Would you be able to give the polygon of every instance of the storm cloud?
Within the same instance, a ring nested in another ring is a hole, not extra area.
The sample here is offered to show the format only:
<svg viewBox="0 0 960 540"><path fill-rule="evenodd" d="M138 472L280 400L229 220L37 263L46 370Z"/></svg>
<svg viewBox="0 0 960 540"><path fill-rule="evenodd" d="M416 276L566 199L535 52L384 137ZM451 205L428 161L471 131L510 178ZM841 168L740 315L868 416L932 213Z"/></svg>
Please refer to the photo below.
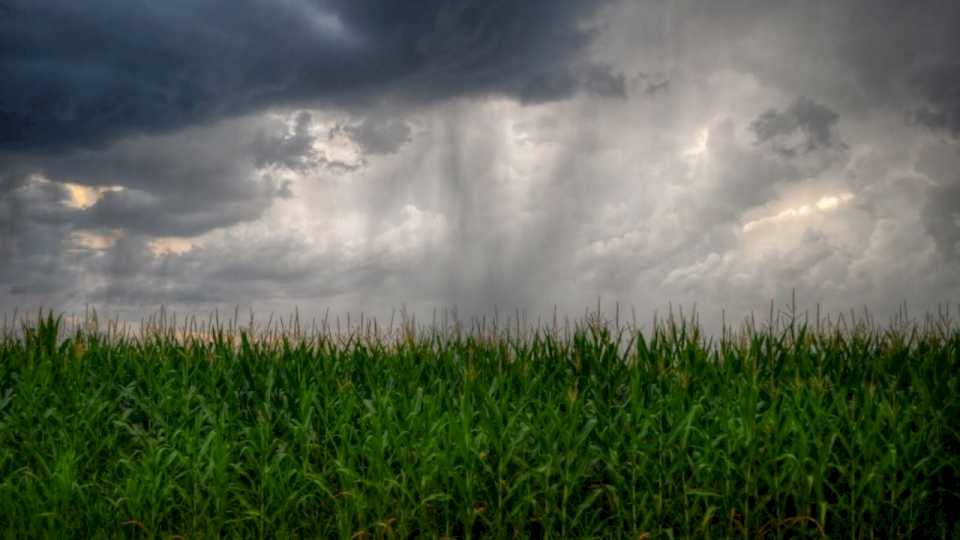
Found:
<svg viewBox="0 0 960 540"><path fill-rule="evenodd" d="M798 154L805 154L819 149L837 146L844 147L843 143L838 140L834 132L838 117L837 113L807 98L800 97L784 111L769 109L756 118L750 125L760 143L770 143L776 152L786 157L792 157Z"/></svg>
<svg viewBox="0 0 960 540"><path fill-rule="evenodd" d="M375 0L191 1L187 2L109 1L90 2L9 0L0 21L0 142L6 149L35 150L99 146L126 134L159 132L273 106L314 104L357 108L385 98L419 103L461 95L503 94L534 102L567 97L580 90L609 95L622 95L622 82L610 67L587 60L583 53L594 31L586 24L608 1L540 0L493 2L474 0L408 2Z"/></svg>
<svg viewBox="0 0 960 540"><path fill-rule="evenodd" d="M90 303L136 316L165 304L195 311L239 304L260 311L360 311L385 317L400 307L422 313L455 305L463 316L513 310L576 315L595 304L633 306L644 316L670 305L697 305L708 319L724 311L731 320L797 295L807 308L820 303L825 311L869 307L881 318L906 303L920 311L960 299L960 34L960 4L946 1L633 1L327 0L148 2L6 1L0 13L0 252L0 305L78 308Z"/></svg>

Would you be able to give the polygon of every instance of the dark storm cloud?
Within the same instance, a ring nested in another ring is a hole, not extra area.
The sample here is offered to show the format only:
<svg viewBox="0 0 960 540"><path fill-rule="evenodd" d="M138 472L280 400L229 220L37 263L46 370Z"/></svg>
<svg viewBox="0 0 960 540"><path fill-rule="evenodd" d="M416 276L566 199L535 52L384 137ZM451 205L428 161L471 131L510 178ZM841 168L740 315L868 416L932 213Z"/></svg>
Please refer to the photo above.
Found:
<svg viewBox="0 0 960 540"><path fill-rule="evenodd" d="M101 149L78 150L56 155L0 155L0 260L0 304L5 293L12 294L18 304L33 296L48 305L87 295L82 279L91 273L115 279L138 268L125 253L135 244L123 238L140 238L140 244L156 236L193 236L260 217L275 199L290 196L288 186L258 173L248 150L255 134L285 127L248 119L236 119L209 126L182 130L175 134L130 137ZM100 251L83 245L84 234L103 239L118 234L122 235L108 258L118 262L103 267ZM79 208L67 183L76 184L95 194L106 185L110 190L99 192L99 200L87 200ZM139 257L152 257L152 253L140 251Z"/></svg>
<svg viewBox="0 0 960 540"><path fill-rule="evenodd" d="M929 68L917 78L922 94L928 102L914 111L913 118L916 122L935 129L947 130L955 137L960 137L960 63L950 63Z"/></svg>
<svg viewBox="0 0 960 540"><path fill-rule="evenodd" d="M262 131L257 134L250 147L254 162L260 168L276 167L307 174L320 169L336 173L349 173L360 169L368 164L367 156L391 154L396 153L400 147L411 140L411 130L407 122L394 118L385 118L378 115L364 117L362 121L337 124L324 135L319 133L309 112L301 111L294 117L292 129L288 133L268 132ZM338 136L344 136L359 148L361 156L353 161L338 160L327 156L325 152L316 148L316 144L324 139L331 141Z"/></svg>
<svg viewBox="0 0 960 540"><path fill-rule="evenodd" d="M264 133L272 133L284 127L246 119L236 119L212 125L182 130L175 134L130 137L101 149L77 150L56 155L14 155L0 160L0 170L6 169L11 178L23 178L36 174L58 183L70 183L86 186L116 186L124 189L104 193L90 208L70 214L70 224L77 228L124 228L139 233L158 235L192 236L214 229L257 218L276 198L290 195L287 185L257 174L257 156L249 156L251 145Z"/></svg>
<svg viewBox="0 0 960 540"><path fill-rule="evenodd" d="M952 262L957 262L960 257L960 182L952 185L937 186L930 190L927 202L924 208L924 222L929 232L937 244L940 251L946 259Z"/></svg>
<svg viewBox="0 0 960 540"><path fill-rule="evenodd" d="M523 82L513 93L524 103L533 104L546 102L571 96L580 89L586 89L597 95L613 97L626 97L626 80L622 75L612 72L608 66L592 64L559 70L545 70L541 69L528 79Z"/></svg>
<svg viewBox="0 0 960 540"><path fill-rule="evenodd" d="M309 159L316 137L310 133L312 117L309 112L302 111L295 118L292 133L270 134L263 132L258 133L251 146L252 153L255 164L260 167L279 166L294 170L302 170L310 167Z"/></svg>
<svg viewBox="0 0 960 540"><path fill-rule="evenodd" d="M120 238L97 262L97 270L110 278L105 283L92 289L87 296L90 301L117 305L146 304L170 304L193 305L215 303L231 304L261 301L268 298L301 301L325 298L375 288L383 282L389 273L379 261L346 261L333 253L316 253L299 238L281 233L264 238L243 240L246 249L238 250L233 242L198 247L182 255L155 256L149 249L146 236L131 235ZM192 276L188 283L184 281L184 276Z"/></svg>
<svg viewBox="0 0 960 540"><path fill-rule="evenodd" d="M199 0L166 2L99 0L91 2L11 0L0 24L0 148L30 150L99 145L128 133L166 130L269 106L312 102L351 107L385 97L418 102L461 95L496 93L536 102L565 97L581 90L606 95L623 95L622 79L605 66L590 63L583 55L593 33L583 23L608 2L572 0L432 0L416 2L401 0Z"/></svg>
<svg viewBox="0 0 960 540"><path fill-rule="evenodd" d="M344 132L368 154L374 155L395 153L403 145L411 140L411 130L408 124L401 120L390 118L368 117L358 124L338 126L338 130Z"/></svg>
<svg viewBox="0 0 960 540"><path fill-rule="evenodd" d="M666 91L669 89L670 81L666 80L661 82L653 83L648 84L644 92L647 96L653 96Z"/></svg>
<svg viewBox="0 0 960 540"><path fill-rule="evenodd" d="M6 174L2 171L0 171L0 195L4 195L21 186L27 179L25 175L12 173L10 174Z"/></svg>
<svg viewBox="0 0 960 540"><path fill-rule="evenodd" d="M249 198L240 196L230 200L195 198L187 194L158 197L145 192L130 190L105 192L99 201L81 214L80 218L73 223L83 228L117 228L157 236L179 236L186 237L198 235L213 229L258 218L272 199L270 192L251 185Z"/></svg>
<svg viewBox="0 0 960 540"><path fill-rule="evenodd" d="M928 232L936 243L939 250L947 260L953 262L960 259L960 144L941 141L924 149L919 158L916 169L933 183L928 189L925 203L922 210L923 221Z"/></svg>
<svg viewBox="0 0 960 540"><path fill-rule="evenodd" d="M64 211L61 202L67 195L64 188L57 184L49 183L28 189L23 182L1 192L0 203L0 257L9 262L22 253L27 254L35 250L46 252L59 246L45 245L32 240L27 236L34 228L49 224L56 224L65 220L62 215ZM8 269L10 264L2 265Z"/></svg>
<svg viewBox="0 0 960 540"><path fill-rule="evenodd" d="M751 130L755 133L758 143L770 143L774 151L786 157L809 153L821 148L840 147L844 146L835 133L834 129L838 119L837 113L809 98L800 97L784 111L769 109L756 118L750 125Z"/></svg>
<svg viewBox="0 0 960 540"><path fill-rule="evenodd" d="M337 174L354 172L367 165L367 159L362 155L355 160L349 161L329 157L325 151L316 148L316 143L324 138L317 133L311 114L306 111L300 111L293 120L293 127L289 132L265 131L258 132L249 149L258 168L279 168L303 174L310 174L321 170ZM339 125L327 132L327 139L332 140L336 134L344 134L368 154L383 153L375 145L371 150L364 141L355 137L365 135L375 138L374 143L386 144L385 136L376 130L369 134L357 133L356 127ZM397 148L405 141L396 141Z"/></svg>
<svg viewBox="0 0 960 540"><path fill-rule="evenodd" d="M49 298L63 291L69 291L75 282L76 264L83 262L85 254L72 252L65 248L71 229L71 222L77 218L77 211L66 207L61 203L69 198L65 187L57 183L29 181L24 178L0 193L0 261L0 299L7 288L12 295L41 294Z"/></svg>

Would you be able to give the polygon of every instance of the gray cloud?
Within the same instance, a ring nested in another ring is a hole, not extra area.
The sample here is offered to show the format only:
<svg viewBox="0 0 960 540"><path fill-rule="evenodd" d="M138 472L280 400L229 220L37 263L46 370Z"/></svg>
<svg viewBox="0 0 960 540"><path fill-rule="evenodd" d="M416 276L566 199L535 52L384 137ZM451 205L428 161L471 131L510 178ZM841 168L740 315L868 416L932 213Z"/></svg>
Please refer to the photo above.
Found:
<svg viewBox="0 0 960 540"><path fill-rule="evenodd" d="M809 98L800 97L785 110L768 109L755 119L750 126L757 138L757 143L769 143L776 152L786 157L793 157L799 154L805 154L820 149L835 147L843 148L846 146L838 138L834 130L838 119L837 113Z"/></svg>
<svg viewBox="0 0 960 540"><path fill-rule="evenodd" d="M623 75L614 73L609 66L593 64L585 64L565 70L555 71L545 71L541 70L521 85L516 92L522 102L530 104L541 103L571 96L580 89L584 89L595 95L622 98L626 96L626 82Z"/></svg>
<svg viewBox="0 0 960 540"><path fill-rule="evenodd" d="M100 262L106 256L88 242L108 242L119 234L116 251L130 244L126 237L193 236L259 218L275 199L290 195L287 185L259 173L247 151L250 139L264 124L259 120L241 119L167 135L132 137L101 149L76 151L55 155L17 155L0 157L0 170L6 171L0 192L0 254L5 262L0 273L0 281L21 302L34 297L49 305L87 296L86 281L99 275L114 277L137 268L122 262L107 269ZM87 191L90 201L75 201L67 182Z"/></svg>
<svg viewBox="0 0 960 540"><path fill-rule="evenodd" d="M504 94L535 102L571 96L580 90L603 94L622 94L622 85L608 67L591 63L583 54L592 34L583 24L609 2L569 0L533 0L490 3L485 0L432 0L418 3L365 0L291 0L280 2L248 0L226 4L217 0L182 3L121 2L101 1L80 5L64 0L38 3L28 0L12 0L0 22L0 72L0 146L11 149L48 149L97 146L125 134L168 130L272 106L321 103L347 107L365 105L385 97L410 102L425 102L459 95Z"/></svg>
<svg viewBox="0 0 960 540"><path fill-rule="evenodd" d="M85 262L86 254L72 252L67 249L68 236L71 231L70 223L76 216L76 212L61 205L68 195L64 187L58 184L30 182L24 179L0 194L0 257L4 262L0 267L0 287L18 295L32 294L47 300L79 295L73 288L78 267Z"/></svg>
<svg viewBox="0 0 960 540"><path fill-rule="evenodd" d="M3 167L22 177L37 174L57 182L68 182L89 187L120 186L124 191L107 192L91 207L71 217L74 227L126 228L147 234L189 236L259 217L273 199L285 194L284 185L256 174L255 164L248 154L249 142L258 128L258 122L246 118L210 126L196 128L173 135L132 137L102 149L77 151L51 156L13 156L0 161Z"/></svg>
<svg viewBox="0 0 960 540"><path fill-rule="evenodd" d="M80 227L120 228L134 232L160 236L194 236L216 228L254 219L260 216L274 195L267 186L261 191L251 186L249 198L238 196L235 200L199 199L186 194L158 197L145 192L130 190L105 193L99 201L81 215L83 219L79 219L74 223Z"/></svg>
<svg viewBox="0 0 960 540"><path fill-rule="evenodd" d="M382 114L368 115L359 121L341 122L327 130L326 138L329 142L342 135L359 148L360 157L352 161L329 157L324 151L316 148L317 143L323 141L324 137L308 111L301 111L294 116L292 129L288 132L258 132L250 147L255 164L260 168L279 167L305 174L320 170L336 173L348 173L358 171L367 165L369 156L393 154L402 146L411 140L412 132L409 125L401 119L387 117Z"/></svg>
<svg viewBox="0 0 960 540"><path fill-rule="evenodd" d="M313 151L312 147L316 138L310 131L312 118L309 112L302 111L296 116L292 133L268 133L261 131L257 135L251 146L252 153L255 164L260 167L279 166L297 170L305 170L311 166L310 158Z"/></svg>
<svg viewBox="0 0 960 540"><path fill-rule="evenodd" d="M924 208L924 215L926 228L936 242L940 251L949 260L955 263L960 261L960 183L952 185L939 186L930 190L927 202Z"/></svg>
<svg viewBox="0 0 960 540"><path fill-rule="evenodd" d="M921 94L928 103L919 107L912 114L913 120L919 123L938 130L945 130L955 137L960 137L960 63L947 63L927 68L916 78Z"/></svg>
<svg viewBox="0 0 960 540"><path fill-rule="evenodd" d="M952 262L960 260L960 170L957 165L960 160L960 144L940 142L929 146L920 155L916 167L918 172L934 184L928 188L922 210L923 220L927 230L936 243L941 253Z"/></svg>
<svg viewBox="0 0 960 540"><path fill-rule="evenodd" d="M14 82L0 89L0 107L8 117L0 162L1 305L93 303L142 311L166 302L193 311L233 303L265 310L361 310L380 315L404 304L429 316L432 307L456 305L464 315L525 308L531 313L579 314L598 299L636 306L641 317L668 303L698 304L708 320L726 308L729 321L797 291L806 307L820 302L826 310L868 305L881 316L904 300L920 310L960 297L958 193L960 162L956 123L957 4L937 1L635 2L442 2L249 2L215 18L212 2L150 7L150 18L133 10L140 3L89 10L131 24L140 35L101 35L99 18L70 11L66 3L11 4L50 23L0 34L0 70ZM87 208L68 208L68 182L90 187L121 186ZM67 49L64 40L39 47L44 27L93 44ZM163 236L189 236L191 250L161 251L155 243ZM97 55L108 44L118 52Z"/></svg>
<svg viewBox="0 0 960 540"><path fill-rule="evenodd" d="M659 93L667 91L669 89L670 81L668 80L654 83L649 83L644 91L645 95L653 96Z"/></svg>
<svg viewBox="0 0 960 540"><path fill-rule="evenodd" d="M408 124L402 120L392 118L366 117L360 123L336 127L337 131L344 132L363 149L365 153L371 155L396 153L400 147L411 140L411 130Z"/></svg>
<svg viewBox="0 0 960 540"><path fill-rule="evenodd" d="M629 2L613 20L609 49L622 58L617 66L630 65L626 72L650 70L667 73L669 78L728 70L754 75L760 83L776 87L789 96L804 95L846 114L895 110L904 116L920 111L919 119L939 127L953 129L959 100L956 57L960 56L960 41L954 26L960 15L960 5L949 0L928 0L917 2L883 0L754 2L749 0L706 2L698 0L681 0L674 2Z"/></svg>

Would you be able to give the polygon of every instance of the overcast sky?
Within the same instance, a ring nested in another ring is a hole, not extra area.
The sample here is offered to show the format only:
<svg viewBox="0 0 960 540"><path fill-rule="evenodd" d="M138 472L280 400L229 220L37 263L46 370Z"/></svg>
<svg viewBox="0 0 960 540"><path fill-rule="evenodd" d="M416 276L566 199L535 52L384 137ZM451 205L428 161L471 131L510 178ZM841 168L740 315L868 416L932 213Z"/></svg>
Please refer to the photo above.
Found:
<svg viewBox="0 0 960 540"><path fill-rule="evenodd" d="M0 0L0 307L82 309L87 304L133 316L164 306L193 313L237 305L244 310L386 314L404 305L412 312L454 306L464 315L521 308L531 314L576 313L601 301L634 308L645 319L668 304L696 306L704 318L737 317L775 301L782 307L796 289L801 306L833 310L868 307L883 316L904 302L917 312L960 297L960 2L945 1L485 0Z"/></svg>

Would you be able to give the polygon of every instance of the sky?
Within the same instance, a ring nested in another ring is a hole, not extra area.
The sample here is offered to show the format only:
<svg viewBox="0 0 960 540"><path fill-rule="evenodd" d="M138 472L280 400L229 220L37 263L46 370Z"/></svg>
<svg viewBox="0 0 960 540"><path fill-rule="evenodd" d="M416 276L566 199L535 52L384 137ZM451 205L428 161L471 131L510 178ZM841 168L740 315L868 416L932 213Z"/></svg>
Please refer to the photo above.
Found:
<svg viewBox="0 0 960 540"><path fill-rule="evenodd" d="M869 309L881 318L906 305L916 313L960 301L960 37L960 4L954 1L850 0L719 1L697 0L220 0L0 0L0 310L49 308L76 313L88 306L134 319L160 308L203 314L213 309L312 314L331 312L387 317L397 309L428 316L435 309L456 309L460 317L523 310L531 319L618 305L645 320L672 307L696 308L703 320L735 319L791 303L828 312Z"/></svg>

